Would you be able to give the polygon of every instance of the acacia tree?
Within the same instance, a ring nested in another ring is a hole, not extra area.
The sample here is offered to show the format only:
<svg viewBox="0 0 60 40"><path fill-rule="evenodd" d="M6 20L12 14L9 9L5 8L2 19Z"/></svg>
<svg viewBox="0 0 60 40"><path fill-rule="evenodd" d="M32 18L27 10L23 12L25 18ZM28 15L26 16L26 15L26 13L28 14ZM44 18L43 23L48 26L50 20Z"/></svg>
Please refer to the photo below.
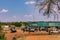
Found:
<svg viewBox="0 0 60 40"><path fill-rule="evenodd" d="M43 15L47 15L49 18L52 13L54 17L54 20L57 18L58 21L59 10L60 10L59 4L58 4L60 0L43 0L45 1L39 0L35 0L36 2L36 6L37 6L39 10L39 14L43 8L44 9L46 10L43 12Z"/></svg>

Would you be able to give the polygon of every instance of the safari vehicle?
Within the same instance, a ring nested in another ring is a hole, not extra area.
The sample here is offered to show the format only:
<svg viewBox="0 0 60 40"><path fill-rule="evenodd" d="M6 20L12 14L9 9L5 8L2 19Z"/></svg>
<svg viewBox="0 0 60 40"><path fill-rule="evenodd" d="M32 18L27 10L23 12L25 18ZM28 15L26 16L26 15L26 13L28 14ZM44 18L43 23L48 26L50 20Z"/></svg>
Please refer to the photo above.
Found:
<svg viewBox="0 0 60 40"><path fill-rule="evenodd" d="M45 31L49 33L49 34L56 33L60 33L60 22L55 22L49 21L51 22L39 22L28 24L28 26L24 28L21 29L24 31L32 32L39 31Z"/></svg>
<svg viewBox="0 0 60 40"><path fill-rule="evenodd" d="M24 33L25 31L28 32L34 32L36 30L34 28L26 27L22 28L21 31L22 29Z"/></svg>
<svg viewBox="0 0 60 40"><path fill-rule="evenodd" d="M16 32L16 28L14 27L13 27L10 29L12 33L15 33Z"/></svg>

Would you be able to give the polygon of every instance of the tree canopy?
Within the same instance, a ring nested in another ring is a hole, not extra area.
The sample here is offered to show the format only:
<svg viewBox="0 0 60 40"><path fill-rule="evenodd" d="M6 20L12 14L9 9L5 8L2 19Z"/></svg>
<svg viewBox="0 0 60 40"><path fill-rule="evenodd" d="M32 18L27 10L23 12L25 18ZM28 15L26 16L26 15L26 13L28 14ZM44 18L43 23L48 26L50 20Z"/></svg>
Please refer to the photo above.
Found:
<svg viewBox="0 0 60 40"><path fill-rule="evenodd" d="M23 24L20 22L13 22L10 24L17 26L15 27L19 27Z"/></svg>
<svg viewBox="0 0 60 40"><path fill-rule="evenodd" d="M60 7L59 4L60 6L59 2L60 0L43 0L45 1L39 0L34 0L36 1L36 5L39 9L39 13L44 9L45 9L43 13L44 17L46 14L49 18L50 14L53 14L54 15L54 19L57 17L58 18L59 11L58 13L59 9L60 11ZM55 11L54 7L52 9L52 5L53 7L54 5L58 7L55 7L56 9Z"/></svg>

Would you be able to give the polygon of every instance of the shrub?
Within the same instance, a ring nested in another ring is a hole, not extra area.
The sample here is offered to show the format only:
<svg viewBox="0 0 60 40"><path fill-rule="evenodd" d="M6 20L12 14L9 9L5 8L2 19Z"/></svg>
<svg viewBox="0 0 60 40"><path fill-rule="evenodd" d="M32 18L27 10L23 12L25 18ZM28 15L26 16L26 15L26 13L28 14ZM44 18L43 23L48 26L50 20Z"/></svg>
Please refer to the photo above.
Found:
<svg viewBox="0 0 60 40"><path fill-rule="evenodd" d="M6 40L5 35L4 33L0 33L0 40Z"/></svg>

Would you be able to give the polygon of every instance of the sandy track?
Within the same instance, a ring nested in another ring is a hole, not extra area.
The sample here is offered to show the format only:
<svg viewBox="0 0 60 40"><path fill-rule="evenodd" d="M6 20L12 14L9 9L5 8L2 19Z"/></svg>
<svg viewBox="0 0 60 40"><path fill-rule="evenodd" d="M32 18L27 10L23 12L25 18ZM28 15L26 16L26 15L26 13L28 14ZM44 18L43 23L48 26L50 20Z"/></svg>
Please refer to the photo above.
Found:
<svg viewBox="0 0 60 40"><path fill-rule="evenodd" d="M33 32L35 33L31 32L30 35L28 32L24 32L24 34L21 30L17 30L17 32L15 33L6 33L5 35L7 39L8 40L12 40L12 36L13 38L15 34L17 38L18 36L21 37L16 40L60 40L60 35L48 35L48 33L46 32ZM45 34L43 35L40 34Z"/></svg>

